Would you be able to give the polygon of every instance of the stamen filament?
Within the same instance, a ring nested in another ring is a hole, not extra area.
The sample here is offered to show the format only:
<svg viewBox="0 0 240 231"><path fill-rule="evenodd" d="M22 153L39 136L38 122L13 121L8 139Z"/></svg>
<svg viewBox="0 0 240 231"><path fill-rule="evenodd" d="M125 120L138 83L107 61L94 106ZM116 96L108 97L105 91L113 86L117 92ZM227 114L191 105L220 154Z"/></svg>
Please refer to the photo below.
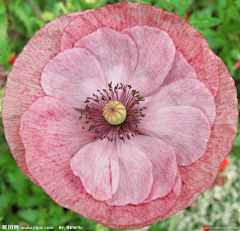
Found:
<svg viewBox="0 0 240 231"><path fill-rule="evenodd" d="M102 140L106 138L111 142L116 141L117 139L121 140L125 142L126 139L131 140L131 136L132 138L138 134L138 125L140 122L142 117L146 116L141 112L147 107L139 108L139 103L145 99L139 95L138 91L132 89L131 85L123 85L122 83L118 84L114 87L112 87L112 82L108 84L108 90L104 89L102 91L98 90L99 95L93 94L93 97L87 97L85 101L86 105L85 110L81 110L81 115L78 119L84 119L89 132L95 132L94 140L98 139ZM82 129L85 129L83 125Z"/></svg>

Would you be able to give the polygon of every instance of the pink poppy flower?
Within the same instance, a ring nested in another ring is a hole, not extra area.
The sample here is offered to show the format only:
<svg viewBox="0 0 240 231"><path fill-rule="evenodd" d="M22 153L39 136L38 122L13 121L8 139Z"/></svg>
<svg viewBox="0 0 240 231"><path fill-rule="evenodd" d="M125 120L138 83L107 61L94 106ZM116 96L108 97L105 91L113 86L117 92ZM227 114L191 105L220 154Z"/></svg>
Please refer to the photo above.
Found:
<svg viewBox="0 0 240 231"><path fill-rule="evenodd" d="M57 19L46 25L31 39L17 59L8 78L5 96L3 103L3 120L6 137L13 155L22 171L56 201L59 205L72 210L90 219L116 229L139 228L164 219L189 206L204 191L211 186L225 157L231 149L237 130L238 113L236 91L234 82L222 60L211 51L204 37L186 21L175 14L166 12L153 6L140 3L122 2L115 5L107 5L95 10L69 14Z"/></svg>

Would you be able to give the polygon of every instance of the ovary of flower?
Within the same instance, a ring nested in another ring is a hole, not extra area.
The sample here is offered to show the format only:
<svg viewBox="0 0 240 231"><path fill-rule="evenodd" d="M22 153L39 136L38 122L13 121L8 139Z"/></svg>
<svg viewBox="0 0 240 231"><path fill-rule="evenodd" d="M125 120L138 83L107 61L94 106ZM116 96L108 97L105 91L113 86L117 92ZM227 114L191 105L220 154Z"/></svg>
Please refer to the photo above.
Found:
<svg viewBox="0 0 240 231"><path fill-rule="evenodd" d="M104 109L103 110L103 115L106 121L110 124L114 125L118 125L124 122L126 118L126 109L122 103L118 101L114 100L115 101L109 101L109 103L105 105Z"/></svg>

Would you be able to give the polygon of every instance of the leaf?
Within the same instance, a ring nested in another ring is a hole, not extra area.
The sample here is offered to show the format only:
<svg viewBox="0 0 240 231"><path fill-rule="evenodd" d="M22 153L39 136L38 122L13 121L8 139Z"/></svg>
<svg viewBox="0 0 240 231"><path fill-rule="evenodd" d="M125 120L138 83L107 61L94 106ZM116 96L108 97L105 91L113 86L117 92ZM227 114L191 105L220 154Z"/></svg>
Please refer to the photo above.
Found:
<svg viewBox="0 0 240 231"><path fill-rule="evenodd" d="M3 210L9 207L10 197L10 195L8 194L4 194L0 195L0 209Z"/></svg>
<svg viewBox="0 0 240 231"><path fill-rule="evenodd" d="M211 49L215 49L223 46L228 44L229 42L228 40L222 37L216 35L216 36L211 37L207 37L207 40Z"/></svg>
<svg viewBox="0 0 240 231"><path fill-rule="evenodd" d="M138 0L138 2L146 3L147 4L151 4L153 2L150 0Z"/></svg>
<svg viewBox="0 0 240 231"><path fill-rule="evenodd" d="M197 17L194 15L192 15L189 20L189 23L193 25L196 29L201 28L206 28L213 27L220 24L221 22L221 20L220 19L215 17L211 17L205 18Z"/></svg>
<svg viewBox="0 0 240 231"><path fill-rule="evenodd" d="M0 35L0 65L3 65L7 70L8 66L8 58L7 56L9 52L10 54L9 41L7 33L8 22L7 17L5 3L4 5L3 0L0 0Z"/></svg>
<svg viewBox="0 0 240 231"><path fill-rule="evenodd" d="M95 228L95 231L107 231L110 229L108 228L107 227L100 224L97 224Z"/></svg>
<svg viewBox="0 0 240 231"><path fill-rule="evenodd" d="M53 16L54 19L58 17L66 14L69 13L67 9L64 5L63 2L59 2L54 5Z"/></svg>
<svg viewBox="0 0 240 231"><path fill-rule="evenodd" d="M236 6L232 5L228 8L227 13L229 20L230 21L231 19L235 21L238 21L238 24L240 24L239 17L240 19L240 13L239 11L240 9L235 7ZM228 23L228 24L232 25L229 23Z"/></svg>
<svg viewBox="0 0 240 231"><path fill-rule="evenodd" d="M77 0L72 0L72 4L73 4L77 11L82 11L83 10L79 1Z"/></svg>
<svg viewBox="0 0 240 231"><path fill-rule="evenodd" d="M188 9L193 2L193 0L173 0L175 1L171 1L172 6L173 5L175 10L173 11L180 16L185 18L186 17L186 13Z"/></svg>
<svg viewBox="0 0 240 231"><path fill-rule="evenodd" d="M240 135L239 133L235 140L233 145L236 147L240 147Z"/></svg>
<svg viewBox="0 0 240 231"><path fill-rule="evenodd" d="M24 25L26 27L27 31L27 32L30 36L32 33L32 28L31 23L29 19L29 17L23 9L16 5L14 5L13 4L12 9L14 13Z"/></svg>
<svg viewBox="0 0 240 231"><path fill-rule="evenodd" d="M27 222L31 223L33 226L35 222L36 225L36 222L39 216L39 212L35 210L27 209L25 210L21 210L18 212L18 216Z"/></svg>
<svg viewBox="0 0 240 231"><path fill-rule="evenodd" d="M231 24L226 24L223 29L223 33L229 34L227 33L232 33L240 35L240 21L239 23L235 22Z"/></svg>
<svg viewBox="0 0 240 231"><path fill-rule="evenodd" d="M227 0L218 0L218 7L221 8L225 8L227 4Z"/></svg>
<svg viewBox="0 0 240 231"><path fill-rule="evenodd" d="M43 12L42 17L45 19L43 20L49 21L53 20L54 15L53 14L53 13L48 11L44 11L44 14Z"/></svg>
<svg viewBox="0 0 240 231"><path fill-rule="evenodd" d="M223 20L226 13L225 10L227 4L227 0L219 0L218 3L218 17Z"/></svg>
<svg viewBox="0 0 240 231"><path fill-rule="evenodd" d="M202 29L197 30L204 35L203 36L207 39L207 37L212 37L216 36L216 31L215 31L210 28L206 28Z"/></svg>
<svg viewBox="0 0 240 231"><path fill-rule="evenodd" d="M107 3L107 0L81 0L81 2L85 5L86 5L87 8L91 8L94 9L104 5Z"/></svg>
<svg viewBox="0 0 240 231"><path fill-rule="evenodd" d="M15 172L10 172L10 171L6 173L6 178L7 176L8 180L11 184L18 194L22 192L23 192L24 188L24 181L26 181L26 177L24 175L20 170L21 169L17 168L16 167Z"/></svg>
<svg viewBox="0 0 240 231"><path fill-rule="evenodd" d="M2 105L2 101L4 96L5 86L4 87L0 86L0 119L1 117ZM2 64L3 65L3 63L1 63L1 61L0 62L0 66ZM0 55L0 60L1 60L1 54ZM1 37L0 39L0 44L1 42ZM4 58L7 60L7 57ZM2 151L1 148L0 151ZM0 46L1 48L1 44Z"/></svg>

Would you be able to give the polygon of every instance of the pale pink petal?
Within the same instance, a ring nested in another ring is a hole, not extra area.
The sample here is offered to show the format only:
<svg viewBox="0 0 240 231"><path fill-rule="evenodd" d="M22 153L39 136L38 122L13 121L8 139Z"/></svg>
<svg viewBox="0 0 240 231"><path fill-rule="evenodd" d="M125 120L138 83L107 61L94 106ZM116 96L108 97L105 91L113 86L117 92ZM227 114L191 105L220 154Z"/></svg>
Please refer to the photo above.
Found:
<svg viewBox="0 0 240 231"><path fill-rule="evenodd" d="M75 154L85 145L93 141L94 133L82 128L85 124L82 120L78 120L81 114L73 109L69 106L58 99L50 96L45 96L38 99L26 110L21 119L20 135L25 149L25 153L27 157L46 155L51 163L51 156L55 155L59 156L60 159L70 155ZM41 170L41 165L39 162L35 162L34 166ZM28 158L26 158L26 162L29 162Z"/></svg>
<svg viewBox="0 0 240 231"><path fill-rule="evenodd" d="M147 203L138 205L114 206L109 206L105 202L96 200L89 194L85 190L79 178L73 174L73 172L69 165L69 163L74 154L65 155L59 149L59 155L52 155L50 150L48 155L43 155L45 148L44 146L36 146L32 146L36 154L26 153L26 157L28 161L29 170L38 181L45 192L51 196L53 200L61 206L72 210L77 213L81 214L88 219L92 219L103 224L111 227L115 229L124 228L127 224L129 228L138 228L150 224L155 217L167 214L170 209L174 204L179 196L181 191L181 177L179 173L178 174L172 191L166 196ZM35 166L37 162L41 168ZM61 158L62 154L66 158Z"/></svg>
<svg viewBox="0 0 240 231"><path fill-rule="evenodd" d="M156 220L156 215L163 216L159 214L168 214L169 209L173 206L177 199L181 191L182 182L181 181L181 176L178 171L176 179L174 185L173 190L166 196L162 198L157 199L147 203L140 204L136 206L132 205L120 206L114 206L108 207L108 213L106 214L111 214L111 218L109 220L105 219L107 223L102 224L108 224L111 228L118 229L124 229L124 223L127 223L129 229L135 229L143 227L148 225L154 223L153 220ZM104 218L108 217L103 213ZM102 207L98 208L101 209Z"/></svg>
<svg viewBox="0 0 240 231"><path fill-rule="evenodd" d="M136 45L129 35L123 34L115 31L108 28L101 28L91 34L86 36L75 43L74 46L88 49L97 59L103 71L105 77L108 83L112 82L113 86L114 86L118 83L128 84L131 80L135 69L137 64L138 57L138 53Z"/></svg>
<svg viewBox="0 0 240 231"><path fill-rule="evenodd" d="M175 56L175 58L171 69L164 81L158 90L162 89L165 86L175 81L182 79L191 78L198 79L196 72L194 69L187 61L179 51L176 51Z"/></svg>
<svg viewBox="0 0 240 231"><path fill-rule="evenodd" d="M173 64L174 59L175 55L175 47L173 42L169 35L164 31L157 29L159 28L144 26L139 26L135 27L129 28L123 30L122 33L130 35L137 45L139 54L138 62L133 78L130 82L136 90L137 89L142 95L146 96L150 94L162 84Z"/></svg>
<svg viewBox="0 0 240 231"><path fill-rule="evenodd" d="M152 221L153 217L166 215L177 199L181 191L181 176L178 174L172 191L166 196L148 203L136 206L132 205L120 206L110 206L103 202L96 200L86 192L79 177L75 176L70 166L71 159L76 154L77 150L83 148L89 141L88 131L85 136L82 136L82 129L78 129L78 123L83 123L71 115L79 114L59 100L52 97L47 96L38 99L26 112L22 117L21 134L26 152L26 160L30 172L44 190L60 205L81 214L89 219L93 219L106 225L117 228L125 227L127 223L131 227L141 227L141 225ZM53 132L53 128L58 130L61 134L57 134ZM69 139L65 139L64 135L68 135ZM38 110L44 105L41 112ZM63 130L62 126L63 122L65 125ZM135 157L133 155L133 159L140 159ZM61 112L60 114L55 112Z"/></svg>
<svg viewBox="0 0 240 231"><path fill-rule="evenodd" d="M60 52L60 43L63 30L70 22L72 20L81 14L84 14L90 11L72 13L61 17L47 24L38 31L30 40L16 60L13 65L13 69L8 76L6 85L5 96L3 100L2 111L3 120L5 136L13 156L14 157L23 173L27 176L36 184L39 184L33 179L26 166L24 154L25 152L19 133L20 125L20 119L25 110L39 97L45 95L40 85L40 77L43 68L47 62Z"/></svg>
<svg viewBox="0 0 240 231"><path fill-rule="evenodd" d="M71 159L70 164L71 168L76 176L80 177L86 191L90 194L97 200L106 200L111 199L116 192L118 187L119 179L119 166L117 152L117 147L115 142L110 142L106 139L100 140L90 143L85 146Z"/></svg>
<svg viewBox="0 0 240 231"><path fill-rule="evenodd" d="M103 27L107 27L120 32L124 29L136 26L144 26L155 27L168 33L174 42L175 47L195 70L199 80L203 82L210 91L216 97L219 85L219 78L218 67L215 55L211 50L204 36L185 20L177 15L172 13L170 13L156 7L138 2L137 3L127 2L120 2L122 3L111 5L107 5L95 10L89 14L85 14L78 17L67 26L63 33L61 47L62 50L72 48L74 43L85 36Z"/></svg>
<svg viewBox="0 0 240 231"><path fill-rule="evenodd" d="M94 56L87 50L82 48L73 48L60 53L47 63L42 73L41 78L41 85L45 93L60 99L68 104L74 108L82 109L87 105L83 102L90 96L98 90L104 88L106 84L101 68L98 62Z"/></svg>
<svg viewBox="0 0 240 231"><path fill-rule="evenodd" d="M216 119L212 129L212 131L206 152L204 156L193 164L189 166L180 168L183 181L183 189L181 195L176 203L169 213L161 219L165 219L180 210L184 209L192 204L199 196L202 193L211 186L216 178L220 166L228 153L231 151L234 140L238 131L237 127L238 125L238 118L239 114L237 104L238 106L237 93L235 83L223 61L216 56L218 62L220 74L220 86L218 94L216 98Z"/></svg>
<svg viewBox="0 0 240 231"><path fill-rule="evenodd" d="M70 161L77 151L85 145L87 145L89 137L82 136L82 129L78 127L79 120L72 116L75 112L77 117L79 114L59 100L47 96L39 99L25 112L22 118L21 134L26 151L26 160L30 172L44 190L58 203L62 206L68 208L98 222L109 225L113 227L121 227L127 223L131 226L135 226L140 227L142 223L150 220L158 215L162 215L166 214L176 201L181 190L181 179L179 174L176 180L172 191L167 196L149 203L140 205L137 207L133 205L119 206L109 206L104 202L96 200L86 192L79 177L75 176L70 166ZM136 159L145 166L151 161L134 156L140 152L134 154L132 157L134 164L125 169L132 172L136 164ZM148 185L151 180L150 174L151 168L147 173L141 172L144 168L138 170L142 176L148 175L142 178ZM55 126L61 134L57 135L52 130ZM137 189L140 191L146 187L143 181L143 186ZM125 154L132 154L131 150L126 150ZM39 107L44 106L39 115ZM63 137L68 134L69 140ZM138 216L129 216L129 214L134 214ZM68 131L65 127L72 128ZM64 123L64 129L60 126ZM96 213L96 209L102 212ZM60 114L55 113L61 111ZM78 135L80 139L77 139Z"/></svg>
<svg viewBox="0 0 240 231"><path fill-rule="evenodd" d="M148 113L141 121L139 126L139 130L141 133L161 139L169 143L175 150L177 155L177 159L178 165L183 166L187 166L193 163L204 155L206 151L207 145L211 131L211 128L209 122L204 113L200 109L189 106L172 106L174 107L165 108L161 110L155 111L155 113Z"/></svg>
<svg viewBox="0 0 240 231"><path fill-rule="evenodd" d="M111 200L105 201L110 205L121 206L129 204L133 204L136 205L143 202L149 195L152 187L153 179L152 163L146 155L135 146L134 146L132 142L128 140L124 141L117 142L117 147L119 162L120 173L120 177L118 189L116 193Z"/></svg>
<svg viewBox="0 0 240 231"><path fill-rule="evenodd" d="M188 79L184 79L176 81L170 84L165 87L151 100L147 106L147 108L143 113L153 113L157 110L161 110L164 108L176 106L189 106L196 107L202 110L208 119L212 127L216 116L214 99L210 91L206 88L204 84L198 80L190 78Z"/></svg>
<svg viewBox="0 0 240 231"><path fill-rule="evenodd" d="M147 136L137 135L139 136L134 137L131 141L136 148L144 153L150 160L152 164L153 170L153 183L151 192L147 199L143 202L149 202L158 198L165 196L172 191L176 178L178 172L178 168L177 163L175 150L173 149L171 145L164 141L153 137Z"/></svg>

